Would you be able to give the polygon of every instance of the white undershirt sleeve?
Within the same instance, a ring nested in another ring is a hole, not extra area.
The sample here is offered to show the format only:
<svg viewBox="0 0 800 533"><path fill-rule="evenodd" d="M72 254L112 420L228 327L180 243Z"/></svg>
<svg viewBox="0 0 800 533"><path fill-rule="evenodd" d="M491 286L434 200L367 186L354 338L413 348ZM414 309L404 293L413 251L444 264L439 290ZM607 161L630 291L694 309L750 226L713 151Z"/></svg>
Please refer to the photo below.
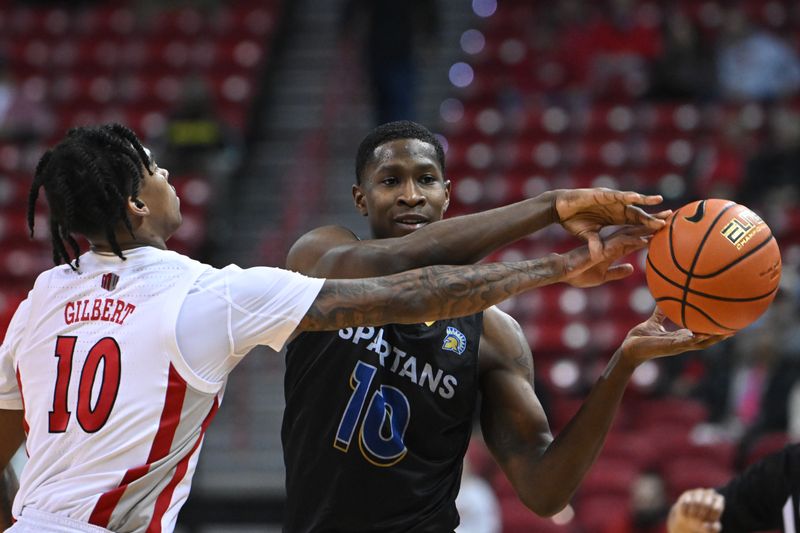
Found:
<svg viewBox="0 0 800 533"><path fill-rule="evenodd" d="M279 351L307 312L324 283L324 279L312 278L282 269L267 267L242 268L232 265L220 270L213 269L201 275L187 296L180 310L176 330L178 345L182 355L191 369L206 381L221 382L245 354L257 345L266 345Z"/></svg>
<svg viewBox="0 0 800 533"><path fill-rule="evenodd" d="M29 301L25 300L18 307L8 327L4 341L0 349L0 409L19 410L23 408L22 397L16 377L16 361L14 353L28 320L29 310Z"/></svg>

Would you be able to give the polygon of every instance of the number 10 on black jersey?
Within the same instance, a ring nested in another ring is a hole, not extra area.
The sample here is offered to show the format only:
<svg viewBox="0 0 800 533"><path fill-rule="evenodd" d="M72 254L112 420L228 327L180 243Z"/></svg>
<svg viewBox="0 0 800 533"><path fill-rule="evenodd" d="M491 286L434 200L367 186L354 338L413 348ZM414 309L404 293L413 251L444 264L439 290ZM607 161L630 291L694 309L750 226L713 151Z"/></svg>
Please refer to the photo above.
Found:
<svg viewBox="0 0 800 533"><path fill-rule="evenodd" d="M373 465L381 467L388 467L396 464L404 458L407 452L404 442L404 437L410 418L410 407L407 397L398 388L388 385L379 385L373 394L361 422L359 434L357 438L360 450L364 458ZM340 421L333 446L342 452L347 453L362 415L367 397L377 370L375 366L358 361L350 377L350 387L353 391Z"/></svg>

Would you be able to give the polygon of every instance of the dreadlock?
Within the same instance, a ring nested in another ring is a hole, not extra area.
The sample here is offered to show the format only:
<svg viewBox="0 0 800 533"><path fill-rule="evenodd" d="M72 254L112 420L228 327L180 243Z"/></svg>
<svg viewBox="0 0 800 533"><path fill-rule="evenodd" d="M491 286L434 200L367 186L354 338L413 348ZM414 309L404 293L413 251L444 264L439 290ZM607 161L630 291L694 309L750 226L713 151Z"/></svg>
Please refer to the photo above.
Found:
<svg viewBox="0 0 800 533"><path fill-rule="evenodd" d="M128 198L138 196L143 176L143 166L152 174L150 158L134 133L122 124L108 124L94 127L79 127L70 129L64 139L45 153L37 164L28 202L27 221L31 237L34 232L35 207L40 187L44 188L50 211L50 229L54 264L68 263L75 270L79 265L80 249L73 233L87 236L104 235L115 254L124 260L124 256L114 233L120 222L133 236L133 229L126 210ZM74 257L74 263L67 249L68 244Z"/></svg>

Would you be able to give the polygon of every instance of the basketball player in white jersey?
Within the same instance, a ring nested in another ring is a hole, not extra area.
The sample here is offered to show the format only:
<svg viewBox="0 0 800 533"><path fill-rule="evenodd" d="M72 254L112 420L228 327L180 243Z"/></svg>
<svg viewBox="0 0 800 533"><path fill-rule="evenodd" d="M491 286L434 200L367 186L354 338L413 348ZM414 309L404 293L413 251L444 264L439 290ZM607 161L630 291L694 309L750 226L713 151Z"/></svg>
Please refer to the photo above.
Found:
<svg viewBox="0 0 800 533"><path fill-rule="evenodd" d="M591 268L606 269L618 258L647 245L649 229L627 228L606 239L599 257L584 247L538 260L464 267L437 266L379 278L340 280L315 279L279 269L262 267L243 270L233 265L219 270L168 250L165 243L181 223L180 204L165 170L157 166L132 132L121 125L75 128L37 164L28 207L28 223L32 233L38 189L44 188L48 204L55 267L41 274L11 320L0 354L0 469L5 468L14 452L25 440L28 457L13 506L14 533L85 531L150 532L173 531L179 510L187 497L204 434L219 406L228 374L249 350L260 343L279 350L292 332L435 320L473 314L512 295L542 285L569 280ZM81 254L73 234L86 236L92 251Z"/></svg>

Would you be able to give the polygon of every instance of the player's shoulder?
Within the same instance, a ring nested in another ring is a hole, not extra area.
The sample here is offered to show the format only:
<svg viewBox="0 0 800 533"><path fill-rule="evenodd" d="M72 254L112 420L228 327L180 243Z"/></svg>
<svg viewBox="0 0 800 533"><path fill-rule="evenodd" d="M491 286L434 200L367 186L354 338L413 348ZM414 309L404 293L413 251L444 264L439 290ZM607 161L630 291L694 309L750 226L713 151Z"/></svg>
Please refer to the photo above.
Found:
<svg viewBox="0 0 800 533"><path fill-rule="evenodd" d="M483 326L479 355L481 372L496 370L510 370L515 373L521 371L530 372L532 367L532 354L523 330L519 323L507 313L494 306L484 311Z"/></svg>
<svg viewBox="0 0 800 533"><path fill-rule="evenodd" d="M496 306L492 306L485 310L483 316L483 333L484 337L489 337L509 335L520 335L523 333L520 324L513 317Z"/></svg>
<svg viewBox="0 0 800 533"><path fill-rule="evenodd" d="M31 291L47 290L50 284L50 280L55 276L63 276L71 274L75 276L74 271L68 264L59 264L43 271L36 276Z"/></svg>
<svg viewBox="0 0 800 533"><path fill-rule="evenodd" d="M329 225L316 228L302 235L292 246L287 255L286 265L289 269L305 273L310 273L321 257L338 246L359 241L358 237L348 228L337 225Z"/></svg>

